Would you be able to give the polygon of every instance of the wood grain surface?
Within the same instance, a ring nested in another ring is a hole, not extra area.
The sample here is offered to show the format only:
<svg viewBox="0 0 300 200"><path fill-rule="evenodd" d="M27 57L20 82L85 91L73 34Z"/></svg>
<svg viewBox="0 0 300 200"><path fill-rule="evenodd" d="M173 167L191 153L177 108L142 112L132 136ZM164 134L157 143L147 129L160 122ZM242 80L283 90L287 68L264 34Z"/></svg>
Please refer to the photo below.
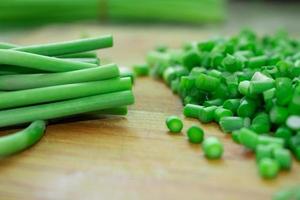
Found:
<svg viewBox="0 0 300 200"><path fill-rule="evenodd" d="M148 78L141 78L136 81L134 89L137 103L129 108L129 114L125 117L107 117L96 120L89 120L50 125L47 130L45 137L35 146L17 155L0 160L0 199L6 200L19 199L73 199L168 199L200 199L249 200L270 199L274 192L284 187L291 186L300 182L300 165L295 161L290 173L280 173L279 177L272 181L261 180L257 174L256 165L252 154L248 152L242 147L232 142L229 136L222 133L215 124L204 125L193 119L184 119L184 130L182 134L174 135L168 133L164 123L166 116L176 114L181 116L182 106L178 98L161 82ZM37 29L10 36L6 36L6 40L20 44L25 44L64 40L74 38L83 33L94 35L113 33L115 37L115 48L105 51L100 51L99 55L106 60L113 60L118 63L128 65L143 61L143 57L148 50L157 44L162 42L174 46L178 46L184 41L195 39L205 39L215 34L215 29L186 29L178 27L173 28L163 27L134 27L94 26L71 25L73 26L54 26ZM218 161L209 161L204 158L201 146L188 144L184 133L191 124L197 124L202 126L206 132L206 136L213 135L218 137L224 142L225 152L223 159ZM0 133L13 132L9 130Z"/></svg>

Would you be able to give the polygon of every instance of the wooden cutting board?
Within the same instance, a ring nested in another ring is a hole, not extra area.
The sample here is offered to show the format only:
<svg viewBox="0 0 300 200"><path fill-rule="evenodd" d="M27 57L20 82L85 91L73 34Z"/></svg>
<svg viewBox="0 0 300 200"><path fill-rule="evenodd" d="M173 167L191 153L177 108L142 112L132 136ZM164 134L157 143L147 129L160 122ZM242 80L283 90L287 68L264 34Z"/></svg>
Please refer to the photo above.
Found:
<svg viewBox="0 0 300 200"><path fill-rule="evenodd" d="M184 130L182 134L174 135L168 133L164 123L166 116L176 114L182 116L182 106L179 100L162 82L148 78L138 78L134 88L136 99L135 105L129 107L129 114L125 117L107 117L95 120L89 120L50 125L47 130L46 134L38 144L20 154L0 160L0 199L66 199L150 199L212 199L237 200L270 199L272 194L281 188L294 185L300 182L300 166L298 162L294 162L291 172L281 173L277 179L270 181L262 180L257 174L256 165L253 155L240 146L232 142L229 135L222 133L216 124L204 125L193 119L184 119ZM107 60L113 58L115 62L129 65L143 60L143 55L156 44L163 42L177 47L184 41L195 39L205 39L211 35L214 30L188 29L162 27L156 28L142 27L88 26L75 25L73 26L57 26L42 28L8 37L8 41L25 44L63 40L76 37L81 33L87 32L93 35L108 33L113 33L116 37L114 50L100 51L100 56ZM212 135L219 137L224 142L225 152L223 160L211 161L204 158L201 146L188 144L184 133L191 124L196 124L203 127L207 136Z"/></svg>

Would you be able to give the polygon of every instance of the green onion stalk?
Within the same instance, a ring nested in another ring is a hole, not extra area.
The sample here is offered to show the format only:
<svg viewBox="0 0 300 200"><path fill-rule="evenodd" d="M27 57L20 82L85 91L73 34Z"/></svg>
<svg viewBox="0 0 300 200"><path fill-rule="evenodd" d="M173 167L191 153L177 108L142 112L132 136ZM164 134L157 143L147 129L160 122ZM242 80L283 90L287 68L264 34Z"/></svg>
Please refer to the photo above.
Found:
<svg viewBox="0 0 300 200"><path fill-rule="evenodd" d="M121 21L130 22L128 21L138 22L168 22L191 23L200 23L221 21L224 20L225 12L225 0L154 0L150 1L132 0L42 0L29 0L25 1L19 0L2 0L0 3L0 25L30 25L41 24L51 22L67 22L79 20Z"/></svg>

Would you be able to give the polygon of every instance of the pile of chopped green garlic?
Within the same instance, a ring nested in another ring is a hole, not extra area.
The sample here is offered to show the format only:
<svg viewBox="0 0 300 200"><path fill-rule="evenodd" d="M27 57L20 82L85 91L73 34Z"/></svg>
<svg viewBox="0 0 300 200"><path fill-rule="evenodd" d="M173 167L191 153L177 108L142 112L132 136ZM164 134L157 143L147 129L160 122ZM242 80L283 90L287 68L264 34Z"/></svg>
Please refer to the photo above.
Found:
<svg viewBox="0 0 300 200"><path fill-rule="evenodd" d="M186 43L182 49L170 49L166 47L160 47L148 53L147 58L147 64L152 70L152 75L163 80L171 88L173 92L179 95L185 107L183 114L187 117L198 118L202 123L217 122L225 133L231 134L234 141L244 146L256 154L258 170L260 175L265 178L275 178L280 170L290 170L292 163L291 151L296 159L300 160L300 41L289 38L287 34L279 32L273 36L259 37L250 30L243 30L236 36L228 38L218 38L205 41Z"/></svg>
<svg viewBox="0 0 300 200"><path fill-rule="evenodd" d="M0 42L0 128L4 127L32 123L28 128L14 134L6 135L0 138L0 156L6 156L20 151L30 146L36 142L42 137L46 127L45 121L56 119L62 119L76 115L99 115L97 114L124 115L127 113L127 105L134 103L134 97L132 91L132 82L131 75L126 71L121 72L116 64L112 64L100 65L100 60L94 50L104 48L111 47L113 44L112 36L108 35L103 37L89 38L57 43L26 46L19 46Z"/></svg>

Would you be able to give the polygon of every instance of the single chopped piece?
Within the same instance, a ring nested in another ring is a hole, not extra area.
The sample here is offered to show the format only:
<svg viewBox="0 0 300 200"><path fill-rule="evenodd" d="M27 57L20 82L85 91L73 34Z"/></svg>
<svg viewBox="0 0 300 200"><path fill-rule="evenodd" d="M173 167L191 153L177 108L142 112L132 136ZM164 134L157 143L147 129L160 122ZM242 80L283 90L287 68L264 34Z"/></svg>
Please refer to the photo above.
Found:
<svg viewBox="0 0 300 200"><path fill-rule="evenodd" d="M181 119L179 117L175 116L169 116L166 120L166 124L168 128L171 133L177 133L181 132L182 128L183 128L183 124Z"/></svg>
<svg viewBox="0 0 300 200"><path fill-rule="evenodd" d="M300 160L300 134L299 134L292 136L288 141L288 147L291 149L295 156L297 160Z"/></svg>
<svg viewBox="0 0 300 200"><path fill-rule="evenodd" d="M286 124L290 129L298 131L299 129L300 131L300 115L292 115L288 117L286 123Z"/></svg>
<svg viewBox="0 0 300 200"><path fill-rule="evenodd" d="M287 127L283 125L283 126L278 127L276 131L275 132L274 136L280 138L282 138L284 140L285 144L286 147L289 140L292 136L293 134L292 130Z"/></svg>
<svg viewBox="0 0 300 200"><path fill-rule="evenodd" d="M270 119L272 123L277 124L284 124L286 121L289 115L288 110L287 108L275 105L270 111Z"/></svg>
<svg viewBox="0 0 300 200"><path fill-rule="evenodd" d="M214 118L216 122L218 122L224 117L233 116L233 114L230 110L220 107L219 107L215 110L214 114Z"/></svg>
<svg viewBox="0 0 300 200"><path fill-rule="evenodd" d="M214 137L209 137L205 139L203 143L203 150L206 157L210 159L220 159L222 157L224 150L223 145L218 138Z"/></svg>
<svg viewBox="0 0 300 200"><path fill-rule="evenodd" d="M254 132L247 128L243 128L238 131L239 135L239 139L240 143L244 145L246 147L252 150L256 150L255 149L258 144L259 137L258 137L257 133Z"/></svg>
<svg viewBox="0 0 300 200"><path fill-rule="evenodd" d="M289 170L291 169L292 161L292 157L290 151L286 149L284 149L278 148L280 149L275 149L273 153L274 158L279 164L280 168L285 170Z"/></svg>
<svg viewBox="0 0 300 200"><path fill-rule="evenodd" d="M238 130L244 127L245 127L245 122L243 118L239 117L232 117L228 116L230 117L223 117L221 118L219 123L221 127L222 130L226 133L232 132L233 131Z"/></svg>
<svg viewBox="0 0 300 200"><path fill-rule="evenodd" d="M250 129L254 131L259 134L268 133L270 131L271 125L268 113L262 112L256 115L252 121L252 123L250 127Z"/></svg>
<svg viewBox="0 0 300 200"><path fill-rule="evenodd" d="M266 158L272 158L273 149L271 145L264 145L260 144L258 145L257 145L255 150L256 160L258 163L261 159Z"/></svg>
<svg viewBox="0 0 300 200"><path fill-rule="evenodd" d="M201 64L201 59L198 52L193 50L192 50L185 52L182 59L183 65L184 66L188 69L192 69L194 67L200 66Z"/></svg>
<svg viewBox="0 0 300 200"><path fill-rule="evenodd" d="M284 146L284 140L281 138L273 137L266 135L260 135L259 134L257 143L260 144L269 145L273 145L283 148Z"/></svg>
<svg viewBox="0 0 300 200"><path fill-rule="evenodd" d="M139 65L135 65L133 66L133 70L136 76L148 76L150 72L150 69L148 65L146 64L143 64Z"/></svg>
<svg viewBox="0 0 300 200"><path fill-rule="evenodd" d="M243 63L241 60L233 56L228 54L223 60L222 64L227 71L232 72L238 71L242 69L244 64Z"/></svg>
<svg viewBox="0 0 300 200"><path fill-rule="evenodd" d="M261 56L253 57L249 59L247 67L252 68L258 68L266 65L268 61L268 57L264 55Z"/></svg>
<svg viewBox="0 0 300 200"><path fill-rule="evenodd" d="M198 116L200 121L204 123L208 123L213 121L215 117L215 110L219 107L215 106L211 106L207 107L203 107L200 111Z"/></svg>
<svg viewBox="0 0 300 200"><path fill-rule="evenodd" d="M247 98L243 98L245 99L242 99L240 104L237 110L237 115L241 117L251 117L255 114L257 107L256 102L254 100Z"/></svg>
<svg viewBox="0 0 300 200"><path fill-rule="evenodd" d="M237 131L233 131L231 135L232 138L234 142L240 144L239 134L240 134L239 130L235 130Z"/></svg>
<svg viewBox="0 0 300 200"><path fill-rule="evenodd" d="M224 102L223 99L217 98L216 99L210 100L205 101L203 104L205 107L214 106L221 106L223 103Z"/></svg>
<svg viewBox="0 0 300 200"><path fill-rule="evenodd" d="M203 129L202 129L198 126L194 125L190 127L187 131L188 140L192 143L202 143L202 142L204 138L204 133Z"/></svg>
<svg viewBox="0 0 300 200"><path fill-rule="evenodd" d="M202 106L197 105L193 104L186 104L184 107L183 112L184 116L194 118L198 118L200 113L204 107Z"/></svg>
<svg viewBox="0 0 300 200"><path fill-rule="evenodd" d="M275 85L275 80L265 75L260 72L256 72L253 76L250 82L249 91L250 94L253 95L262 93L267 90L272 89Z"/></svg>
<svg viewBox="0 0 300 200"><path fill-rule="evenodd" d="M238 90L241 94L246 96L249 95L250 91L249 92L250 85L250 81L246 80L242 81L241 81L238 86Z"/></svg>
<svg viewBox="0 0 300 200"><path fill-rule="evenodd" d="M276 89L274 88L267 90L263 92L263 97L265 102L266 102L273 99L275 96Z"/></svg>
<svg viewBox="0 0 300 200"><path fill-rule="evenodd" d="M201 74L196 78L196 82L195 83L197 88L201 90L208 91L212 91L216 89L220 86L220 81L219 79L212 76L207 75L203 74Z"/></svg>
<svg viewBox="0 0 300 200"><path fill-rule="evenodd" d="M289 78L285 77L281 77L276 79L276 89L275 93L276 99L276 103L281 106L285 106L289 104L291 101L293 97L293 90L292 80Z"/></svg>
<svg viewBox="0 0 300 200"><path fill-rule="evenodd" d="M277 174L278 175L280 167L277 161L273 159L269 158L262 158L258 163L258 169L259 173L262 178L271 179L276 178Z"/></svg>
<svg viewBox="0 0 300 200"><path fill-rule="evenodd" d="M242 100L238 99L226 99L228 100L224 101L223 106L223 108L230 110L234 113L236 113L239 106L240 106L240 101Z"/></svg>

